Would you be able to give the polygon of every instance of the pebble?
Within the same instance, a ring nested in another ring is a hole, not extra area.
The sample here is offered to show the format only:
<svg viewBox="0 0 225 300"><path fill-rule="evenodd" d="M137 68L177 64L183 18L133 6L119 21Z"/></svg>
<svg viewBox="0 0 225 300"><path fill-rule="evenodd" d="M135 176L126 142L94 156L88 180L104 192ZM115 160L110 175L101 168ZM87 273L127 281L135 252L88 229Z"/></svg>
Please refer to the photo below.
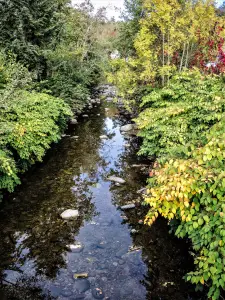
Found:
<svg viewBox="0 0 225 300"><path fill-rule="evenodd" d="M72 295L72 291L68 290L62 290L61 293L62 296L65 297L70 297Z"/></svg>
<svg viewBox="0 0 225 300"><path fill-rule="evenodd" d="M96 299L104 299L105 295L103 291L101 290L103 289L97 288L96 288L92 290L92 296Z"/></svg>
<svg viewBox="0 0 225 300"><path fill-rule="evenodd" d="M118 265L118 263L117 262L113 262L113 266L117 267Z"/></svg>
<svg viewBox="0 0 225 300"><path fill-rule="evenodd" d="M125 264L125 260L121 259L118 261L119 265L121 265Z"/></svg>
<svg viewBox="0 0 225 300"><path fill-rule="evenodd" d="M86 278L88 277L88 273L77 273L73 275L74 280L75 279Z"/></svg>
<svg viewBox="0 0 225 300"><path fill-rule="evenodd" d="M121 206L122 211L123 210L126 210L135 208L135 204L129 204L127 205Z"/></svg>
<svg viewBox="0 0 225 300"><path fill-rule="evenodd" d="M127 253L126 249L122 249L118 251L115 255L117 258L121 258L123 255Z"/></svg>

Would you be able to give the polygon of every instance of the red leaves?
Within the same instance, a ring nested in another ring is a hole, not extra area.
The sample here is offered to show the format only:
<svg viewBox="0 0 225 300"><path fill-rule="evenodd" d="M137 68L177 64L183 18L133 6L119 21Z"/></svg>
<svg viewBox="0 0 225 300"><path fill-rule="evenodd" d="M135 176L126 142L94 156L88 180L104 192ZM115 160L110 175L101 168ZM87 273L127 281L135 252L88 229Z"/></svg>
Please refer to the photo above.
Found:
<svg viewBox="0 0 225 300"><path fill-rule="evenodd" d="M196 33L197 38L198 36L198 50L197 50L191 63L191 67L196 66L201 69L204 73L212 73L219 74L224 72L225 70L225 54L223 50L225 40L224 38L220 36L223 29L221 26L217 26L214 32L214 36L208 39L203 37L200 30L200 28Z"/></svg>

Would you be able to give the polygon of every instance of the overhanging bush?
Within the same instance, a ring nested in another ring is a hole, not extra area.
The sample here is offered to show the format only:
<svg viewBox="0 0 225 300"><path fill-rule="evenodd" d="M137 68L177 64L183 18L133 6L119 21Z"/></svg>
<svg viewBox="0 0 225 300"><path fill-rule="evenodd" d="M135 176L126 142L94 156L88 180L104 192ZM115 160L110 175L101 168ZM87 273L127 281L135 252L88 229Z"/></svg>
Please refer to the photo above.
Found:
<svg viewBox="0 0 225 300"><path fill-rule="evenodd" d="M53 142L57 142L66 126L67 121L71 113L69 106L64 101L45 94L23 91L19 91L13 94L13 99L8 100L0 110L0 189L5 189L12 192L14 188L19 182L19 173L26 171L28 167L37 161L41 161L47 150Z"/></svg>
<svg viewBox="0 0 225 300"><path fill-rule="evenodd" d="M225 115L224 111L225 99L223 79L215 76L202 77L197 71L180 74L174 77L169 85L162 89L156 90L144 98L142 106L146 107L137 120L138 125L141 130L140 134L144 140L141 152L150 155L154 155L159 157L148 183L148 194L145 200L151 207L146 219L146 223L151 225L160 214L171 222L174 218L180 220L180 224L175 232L178 237L187 237L191 239L193 248L196 252L195 261L196 269L187 275L186 279L200 286L206 284L210 287L208 296L213 300L219 299L221 290L225 288L225 173L224 169L225 159Z"/></svg>

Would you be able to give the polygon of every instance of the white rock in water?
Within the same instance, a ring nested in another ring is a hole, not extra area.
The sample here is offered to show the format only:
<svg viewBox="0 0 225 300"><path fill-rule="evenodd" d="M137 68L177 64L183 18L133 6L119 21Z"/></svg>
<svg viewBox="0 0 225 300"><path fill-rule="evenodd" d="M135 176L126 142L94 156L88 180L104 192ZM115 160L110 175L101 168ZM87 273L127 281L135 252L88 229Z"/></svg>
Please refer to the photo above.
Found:
<svg viewBox="0 0 225 300"><path fill-rule="evenodd" d="M84 247L81 243L76 243L78 244L67 245L67 248L73 252L81 252L82 251Z"/></svg>
<svg viewBox="0 0 225 300"><path fill-rule="evenodd" d="M122 126L120 129L121 131L126 132L130 131L134 129L135 129L135 128L134 124L129 124Z"/></svg>
<svg viewBox="0 0 225 300"><path fill-rule="evenodd" d="M71 119L70 122L71 125L75 125L79 122L75 119Z"/></svg>
<svg viewBox="0 0 225 300"><path fill-rule="evenodd" d="M109 138L105 135L103 135L99 137L101 138L99 139L107 139Z"/></svg>
<svg viewBox="0 0 225 300"><path fill-rule="evenodd" d="M60 215L62 219L68 220L71 219L77 218L79 216L79 212L80 211L76 210L69 209L65 211Z"/></svg>
<svg viewBox="0 0 225 300"><path fill-rule="evenodd" d="M126 210L135 208L135 204L129 204L121 207L122 210Z"/></svg>
<svg viewBox="0 0 225 300"><path fill-rule="evenodd" d="M124 147L127 148L131 147L131 145L129 144L125 144Z"/></svg>
<svg viewBox="0 0 225 300"><path fill-rule="evenodd" d="M122 184L126 182L124 179L118 177L112 176L111 176L107 178L109 179L107 180L111 181Z"/></svg>

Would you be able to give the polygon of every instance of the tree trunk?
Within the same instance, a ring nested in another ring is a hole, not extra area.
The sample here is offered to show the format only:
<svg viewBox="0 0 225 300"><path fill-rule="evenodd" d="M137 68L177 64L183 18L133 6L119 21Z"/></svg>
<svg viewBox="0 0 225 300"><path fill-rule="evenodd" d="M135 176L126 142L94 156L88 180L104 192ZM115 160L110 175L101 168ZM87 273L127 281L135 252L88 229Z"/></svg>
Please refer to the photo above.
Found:
<svg viewBox="0 0 225 300"><path fill-rule="evenodd" d="M170 53L169 55L170 47L170 41L169 30L168 33L168 54L167 61L167 65L169 68L170 60ZM169 75L168 73L167 79L167 83L169 83Z"/></svg>
<svg viewBox="0 0 225 300"><path fill-rule="evenodd" d="M163 32L163 67L164 69L165 61L165 35ZM165 76L163 73L162 78L162 84L164 87L165 81Z"/></svg>
<svg viewBox="0 0 225 300"><path fill-rule="evenodd" d="M182 51L182 56L180 64L179 72L183 71L182 70L183 64L184 55L186 47L186 45L184 42L183 53Z"/></svg>
<svg viewBox="0 0 225 300"><path fill-rule="evenodd" d="M189 67L188 66L189 54L189 41L187 44L186 60L185 63L185 68Z"/></svg>

